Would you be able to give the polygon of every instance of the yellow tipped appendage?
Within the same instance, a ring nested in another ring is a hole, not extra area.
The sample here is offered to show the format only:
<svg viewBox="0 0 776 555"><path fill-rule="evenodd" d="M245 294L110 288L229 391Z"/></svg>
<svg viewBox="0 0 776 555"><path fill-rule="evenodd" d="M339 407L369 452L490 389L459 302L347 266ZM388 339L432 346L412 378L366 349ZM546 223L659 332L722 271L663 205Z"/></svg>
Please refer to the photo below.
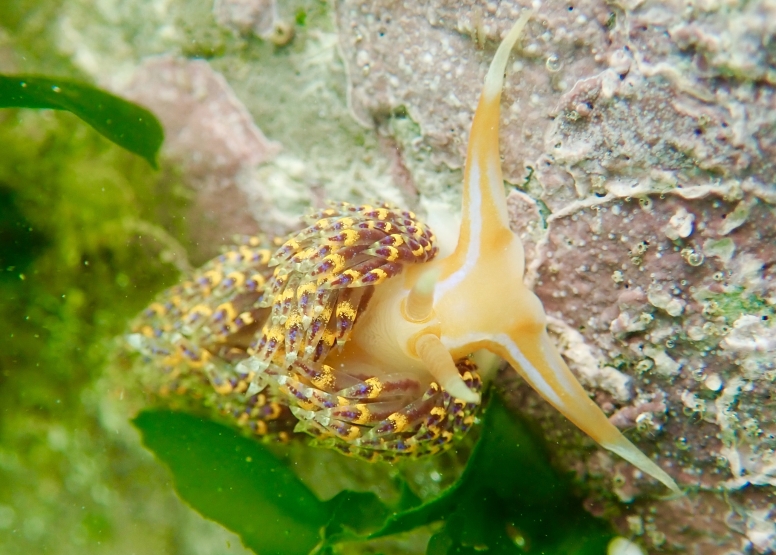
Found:
<svg viewBox="0 0 776 555"><path fill-rule="evenodd" d="M418 338L415 344L416 351L429 372L450 395L470 403L479 404L481 399L479 395L468 388L460 376L454 360L448 350L437 336L432 334L426 334Z"/></svg>

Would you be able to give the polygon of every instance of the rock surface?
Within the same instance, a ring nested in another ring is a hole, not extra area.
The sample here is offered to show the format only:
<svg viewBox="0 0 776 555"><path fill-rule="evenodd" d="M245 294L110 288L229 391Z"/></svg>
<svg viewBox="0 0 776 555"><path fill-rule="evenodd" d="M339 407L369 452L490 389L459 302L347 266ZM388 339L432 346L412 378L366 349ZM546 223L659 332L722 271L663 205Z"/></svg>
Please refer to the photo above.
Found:
<svg viewBox="0 0 776 555"><path fill-rule="evenodd" d="M628 465L596 447L505 371L499 385L514 392L514 408L539 420L558 466L578 472L594 513L611 516L624 535L638 536L647 547L667 552L721 553L740 552L770 553L776 550L774 491L776 483L773 320L776 315L776 239L773 174L776 114L774 51L770 45L776 31L773 2L751 3L741 10L712 2L690 8L679 2L636 2L617 6L593 1L534 3L535 15L506 80L501 132L506 180L520 189L509 197L514 228L526 240L530 280L555 322L550 324L572 368L616 423L689 490L685 498L659 500L661 491ZM349 71L351 107L359 121L379 127L403 108L418 125L431 161L462 167L468 127L491 51L523 5L508 2L486 4L435 2L398 8L383 2L340 2L337 10L340 40Z"/></svg>

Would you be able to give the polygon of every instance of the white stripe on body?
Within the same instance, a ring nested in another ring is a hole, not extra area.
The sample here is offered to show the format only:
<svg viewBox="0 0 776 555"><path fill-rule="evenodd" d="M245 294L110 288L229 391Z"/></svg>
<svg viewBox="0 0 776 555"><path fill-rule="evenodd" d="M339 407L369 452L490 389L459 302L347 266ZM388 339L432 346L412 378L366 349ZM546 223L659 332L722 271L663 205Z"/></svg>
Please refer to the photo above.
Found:
<svg viewBox="0 0 776 555"><path fill-rule="evenodd" d="M469 203L467 215L469 224L469 235L466 255L464 264L449 276L437 284L434 295L435 304L447 293L457 287L475 267L480 255L480 238L482 230L482 216L481 212L482 202L482 195L478 185L472 188L471 183L479 183L480 175L479 160L471 160L471 167L469 175Z"/></svg>
<svg viewBox="0 0 776 555"><path fill-rule="evenodd" d="M512 358L518 363L533 387L539 391L548 401L559 406L566 406L563 401L541 374L528 360L508 335L500 334L470 333L460 338L453 340L443 338L445 346L450 350L462 347L468 344L473 344L484 341L492 341L504 347ZM558 371L548 356L547 358L556 377L567 390L569 389L567 381L563 371Z"/></svg>

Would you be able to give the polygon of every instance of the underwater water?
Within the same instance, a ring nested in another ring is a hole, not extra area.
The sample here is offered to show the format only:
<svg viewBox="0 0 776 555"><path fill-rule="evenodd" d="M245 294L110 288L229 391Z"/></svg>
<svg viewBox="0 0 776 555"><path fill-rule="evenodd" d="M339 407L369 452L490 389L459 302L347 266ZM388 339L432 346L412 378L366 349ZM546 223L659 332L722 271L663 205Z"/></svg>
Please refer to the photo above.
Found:
<svg viewBox="0 0 776 555"><path fill-rule="evenodd" d="M20 105L0 81L0 553L71 554L423 553L592 554L776 552L774 448L776 194L775 11L768 1L704 7L671 27L663 16L679 14L679 3L646 3L625 8L604 2L398 3L304 0L73 0L6 0L0 4L0 76L40 76L86 87L77 106ZM441 455L394 464L365 462L308 445L303 434L286 444L260 442L184 403L162 405L139 384L137 356L126 345L130 322L162 292L219 252L237 234L285 235L300 228L299 215L329 199L360 203L379 199L435 217L437 226L460 204L461 170L470 121L485 71L502 35L529 3L537 13L525 43L508 67L501 141L511 226L525 242L531 284L545 304L560 349L591 395L625 434L681 484L686 495L675 496L617 457L602 451L510 372L502 371L488 395L489 407L462 441ZM104 90L149 109L165 129L165 144L159 154L151 132L97 94ZM735 43L728 56L718 41Z"/></svg>

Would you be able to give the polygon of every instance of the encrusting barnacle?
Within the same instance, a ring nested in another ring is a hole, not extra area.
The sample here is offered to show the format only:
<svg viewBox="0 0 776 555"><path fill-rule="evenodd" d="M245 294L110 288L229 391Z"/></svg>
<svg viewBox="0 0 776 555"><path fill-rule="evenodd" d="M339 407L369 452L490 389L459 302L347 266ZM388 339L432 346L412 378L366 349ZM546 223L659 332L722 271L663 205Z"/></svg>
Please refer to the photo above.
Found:
<svg viewBox="0 0 776 555"><path fill-rule="evenodd" d="M589 397L563 361L546 332L546 317L539 299L523 284L524 254L521 241L509 228L498 141L501 94L507 60L531 13L520 17L499 47L489 69L471 128L464 178L462 221L455 250L447 257L438 256L436 236L410 212L386 205L356 206L338 202L307 217L307 227L272 250L257 238L247 238L201 268L188 280L164 293L136 322L128 342L154 363L141 372L146 385L162 395L174 395L214 407L260 435L286 435L293 429L315 435L317 442L369 460L436 453L469 428L481 399L482 382L472 354L486 350L508 361L541 395L592 438L675 491L680 491L672 478L628 441Z"/></svg>

